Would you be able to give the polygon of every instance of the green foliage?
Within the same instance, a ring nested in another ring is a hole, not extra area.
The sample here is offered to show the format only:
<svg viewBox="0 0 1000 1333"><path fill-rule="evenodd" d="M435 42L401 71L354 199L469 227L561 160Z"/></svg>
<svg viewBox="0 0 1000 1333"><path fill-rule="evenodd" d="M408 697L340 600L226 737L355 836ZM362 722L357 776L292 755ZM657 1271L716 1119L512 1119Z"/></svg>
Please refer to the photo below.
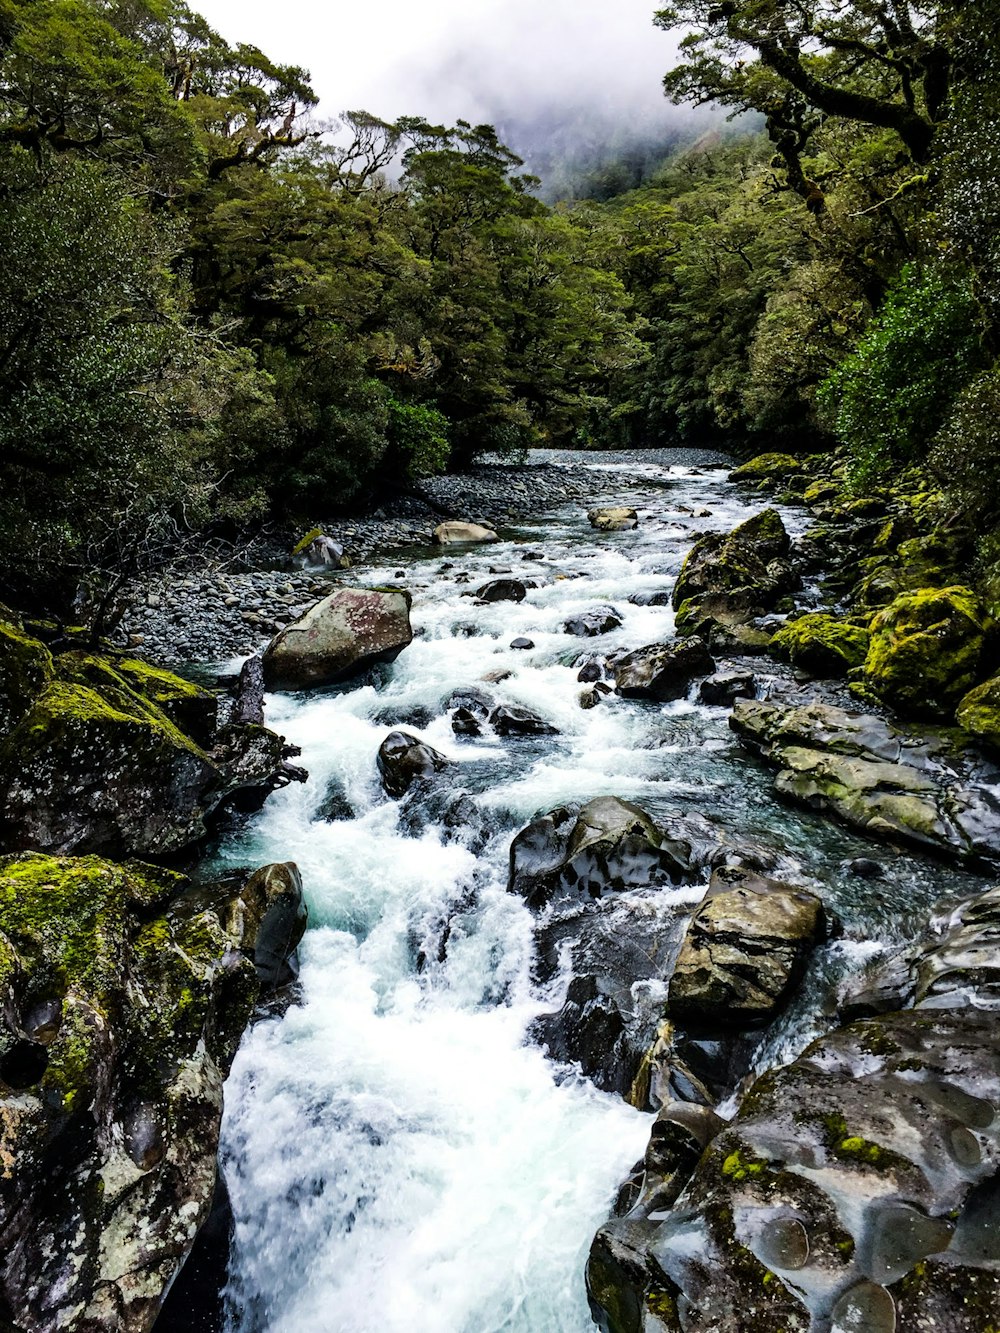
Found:
<svg viewBox="0 0 1000 1333"><path fill-rule="evenodd" d="M388 401L387 433L389 444L389 461L383 464L386 470L394 464L400 475L411 481L443 471L447 464L450 452L447 418L435 408L422 403L404 402L391 395Z"/></svg>
<svg viewBox="0 0 1000 1333"><path fill-rule="evenodd" d="M983 360L976 307L965 282L935 269L905 266L881 311L874 319L852 355L825 380L820 390L820 401L838 436L851 450L853 479L860 485L895 464L921 458L944 417L955 391L968 381Z"/></svg>

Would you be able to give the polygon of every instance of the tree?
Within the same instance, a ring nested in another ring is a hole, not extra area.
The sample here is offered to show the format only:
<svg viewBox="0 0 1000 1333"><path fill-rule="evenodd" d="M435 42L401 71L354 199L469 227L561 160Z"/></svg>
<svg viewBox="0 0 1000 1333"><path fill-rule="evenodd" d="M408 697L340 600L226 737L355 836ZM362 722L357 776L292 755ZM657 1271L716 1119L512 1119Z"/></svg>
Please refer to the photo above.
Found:
<svg viewBox="0 0 1000 1333"><path fill-rule="evenodd" d="M817 212L823 208L823 191L803 170L802 159L810 140L826 118L839 118L893 131L915 163L927 162L939 126L946 116L955 60L952 44L954 23L947 20L931 0L746 0L686 0L657 11L655 23L668 30L683 29L683 61L665 76L665 89L674 101L718 102L738 112L755 111L765 115L767 131L787 169L788 182Z"/></svg>

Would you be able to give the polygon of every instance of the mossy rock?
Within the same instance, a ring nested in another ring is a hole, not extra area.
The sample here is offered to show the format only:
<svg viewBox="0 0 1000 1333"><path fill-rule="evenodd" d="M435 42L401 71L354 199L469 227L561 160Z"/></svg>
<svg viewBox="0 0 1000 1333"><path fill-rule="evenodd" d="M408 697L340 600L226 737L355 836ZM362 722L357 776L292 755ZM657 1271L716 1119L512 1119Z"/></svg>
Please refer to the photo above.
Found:
<svg viewBox="0 0 1000 1333"><path fill-rule="evenodd" d="M868 629L825 613L809 613L789 622L773 637L771 649L775 654L790 661L793 665L820 677L846 676L851 670L862 665L867 655L869 644Z"/></svg>
<svg viewBox="0 0 1000 1333"><path fill-rule="evenodd" d="M53 678L53 659L48 649L41 643L27 634L15 617L0 607L0 739L16 726L29 710L32 702Z"/></svg>
<svg viewBox="0 0 1000 1333"><path fill-rule="evenodd" d="M676 612L686 601L708 597L725 597L730 603L741 597L747 607L746 620L758 611L770 609L783 596L798 586L798 580L787 561L790 541L779 514L773 509L766 509L750 518L727 534L709 533L696 541L684 562L673 591L672 603Z"/></svg>
<svg viewBox="0 0 1000 1333"><path fill-rule="evenodd" d="M956 720L962 728L990 746L1000 750L1000 674L969 691L961 700L956 711Z"/></svg>
<svg viewBox="0 0 1000 1333"><path fill-rule="evenodd" d="M293 557L303 555L314 542L325 535L322 528L314 527L307 532L295 545L292 550Z"/></svg>
<svg viewBox="0 0 1000 1333"><path fill-rule="evenodd" d="M967 587L956 585L943 588L928 588L902 594L872 619L870 644L863 668L863 684L882 700L904 714L932 718L948 716L979 680L989 622L979 598Z"/></svg>
<svg viewBox="0 0 1000 1333"><path fill-rule="evenodd" d="M802 471L802 461L791 455L778 452L772 452L759 455L741 465L729 474L729 481L769 481L786 478Z"/></svg>
<svg viewBox="0 0 1000 1333"><path fill-rule="evenodd" d="M134 862L122 866L97 857L65 858L31 854L0 858L0 1109L8 1245L22 1260L3 1269L3 1300L32 1327L110 1327L95 1315L110 1294L118 1315L114 1328L149 1329L164 1293L186 1256L212 1201L223 1080L259 993L254 964L242 953L244 910L237 885L193 892L184 877Z"/></svg>

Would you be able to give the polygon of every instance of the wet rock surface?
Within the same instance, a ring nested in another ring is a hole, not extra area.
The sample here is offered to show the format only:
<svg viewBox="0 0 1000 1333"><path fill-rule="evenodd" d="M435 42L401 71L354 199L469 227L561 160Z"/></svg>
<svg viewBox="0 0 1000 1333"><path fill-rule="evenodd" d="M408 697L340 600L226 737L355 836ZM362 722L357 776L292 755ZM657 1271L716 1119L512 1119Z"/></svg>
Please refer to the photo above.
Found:
<svg viewBox="0 0 1000 1333"><path fill-rule="evenodd" d="M715 672L716 664L706 644L701 639L691 638L670 644L652 645L640 648L616 658L614 664L616 688L624 698L651 699L662 702L686 696L692 680L699 676Z"/></svg>
<svg viewBox="0 0 1000 1333"><path fill-rule="evenodd" d="M286 934L280 948L268 920L278 896L295 896L295 867L268 867L251 881L193 888L180 876L135 862L122 867L95 857L55 858L33 854L0 858L0 979L5 997L0 1030L0 1133L5 1169L0 1175L0 1288L4 1311L16 1312L17 1328L36 1333L62 1326L141 1333L152 1327L163 1299L212 1204L222 1100L222 1081L267 975L261 957L287 964L297 933ZM266 888L276 876L285 887L265 908Z"/></svg>
<svg viewBox="0 0 1000 1333"><path fill-rule="evenodd" d="M774 1017L803 973L809 951L825 934L824 906L815 894L745 870L731 868L714 872L707 895L689 924L669 982L668 1011L672 1019L691 1028L742 1028L763 1025Z"/></svg>
<svg viewBox="0 0 1000 1333"><path fill-rule="evenodd" d="M938 851L959 859L1000 860L1000 799L997 794L997 774L993 764L972 762L949 744L948 736L922 736L893 726L880 718L816 703L800 705L763 701L737 701L730 724L748 746L779 768L775 788L787 799L828 812L871 835Z"/></svg>
<svg viewBox="0 0 1000 1333"><path fill-rule="evenodd" d="M441 753L409 733L400 730L391 732L383 742L377 754L377 765L383 786L388 794L394 797L400 797L406 794L415 783L427 781L446 768L449 761Z"/></svg>

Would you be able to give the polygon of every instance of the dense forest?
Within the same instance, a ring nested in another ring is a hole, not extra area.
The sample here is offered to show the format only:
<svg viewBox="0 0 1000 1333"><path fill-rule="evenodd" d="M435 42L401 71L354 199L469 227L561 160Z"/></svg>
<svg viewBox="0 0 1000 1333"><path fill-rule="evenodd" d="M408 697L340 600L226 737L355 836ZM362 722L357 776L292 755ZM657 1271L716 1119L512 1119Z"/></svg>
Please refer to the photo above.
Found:
<svg viewBox="0 0 1000 1333"><path fill-rule="evenodd" d="M276 65L254 47L227 43L187 6L166 0L0 0L0 211L6 264L0 291L0 439L6 476L0 504L4 597L20 605L63 605L83 578L157 561L200 533L234 534L268 517L323 515L492 449L695 442L804 453L844 445L858 485L919 463L946 479L959 508L987 534L997 514L1000 374L994 365L1000 316L997 38L988 3L741 3L694 0L659 11L657 24L686 34L665 90L678 102L712 103L733 112L734 123L679 146L637 184L635 164L603 165L572 200L549 206L491 127L346 113L335 136L318 120L306 70Z"/></svg>

